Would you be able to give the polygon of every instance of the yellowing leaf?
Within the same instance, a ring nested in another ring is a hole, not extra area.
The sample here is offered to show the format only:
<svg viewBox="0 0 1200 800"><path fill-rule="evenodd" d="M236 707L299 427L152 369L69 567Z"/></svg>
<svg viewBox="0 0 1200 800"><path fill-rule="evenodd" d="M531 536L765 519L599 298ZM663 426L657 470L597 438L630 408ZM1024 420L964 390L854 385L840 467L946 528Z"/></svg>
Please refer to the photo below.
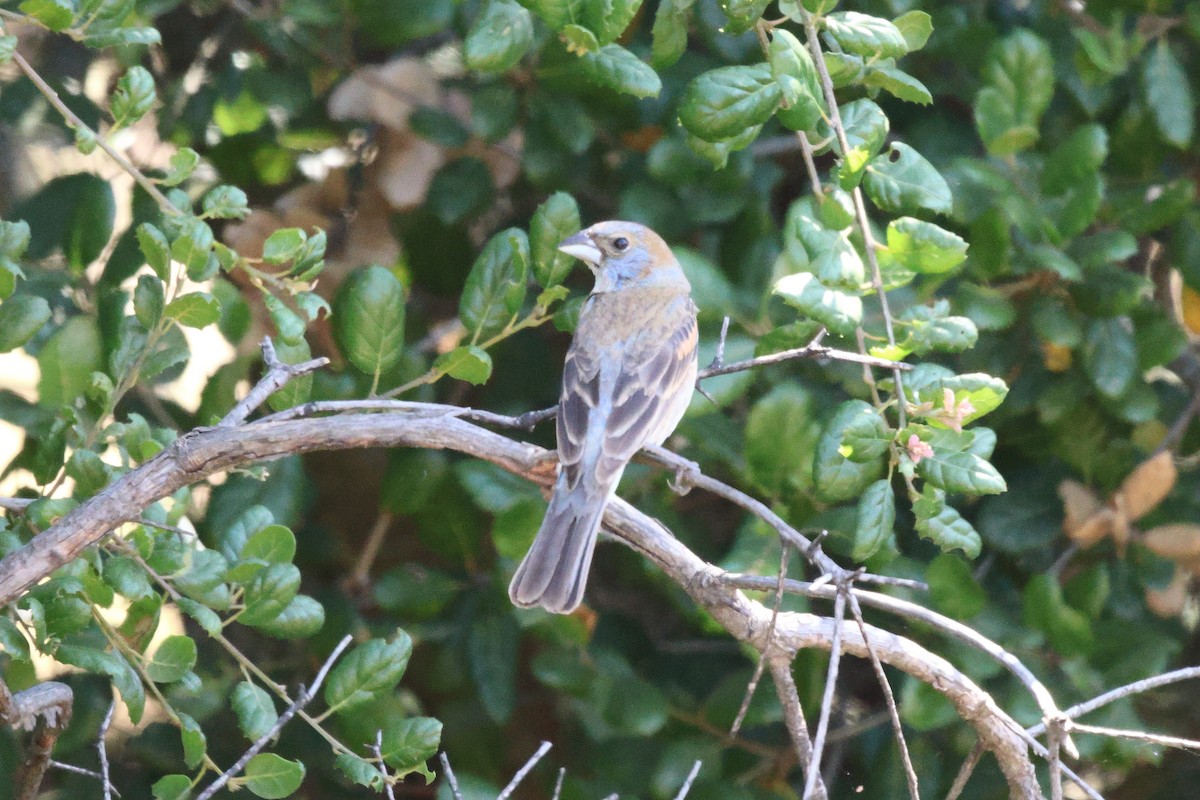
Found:
<svg viewBox="0 0 1200 800"><path fill-rule="evenodd" d="M1101 502L1094 492L1084 485L1073 480L1067 479L1058 486L1058 493L1064 504L1064 518L1063 527L1066 533L1074 539L1076 532L1101 508Z"/></svg>

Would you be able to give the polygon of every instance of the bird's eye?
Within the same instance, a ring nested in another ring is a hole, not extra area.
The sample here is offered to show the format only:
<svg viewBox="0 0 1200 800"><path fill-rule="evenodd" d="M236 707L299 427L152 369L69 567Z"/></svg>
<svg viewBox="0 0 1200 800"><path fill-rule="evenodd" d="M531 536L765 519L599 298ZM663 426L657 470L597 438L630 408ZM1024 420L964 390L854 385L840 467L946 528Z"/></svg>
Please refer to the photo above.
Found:
<svg viewBox="0 0 1200 800"><path fill-rule="evenodd" d="M623 237L619 237L613 240L613 246L617 251L622 252L626 250L629 246L629 242L627 238Z"/></svg>

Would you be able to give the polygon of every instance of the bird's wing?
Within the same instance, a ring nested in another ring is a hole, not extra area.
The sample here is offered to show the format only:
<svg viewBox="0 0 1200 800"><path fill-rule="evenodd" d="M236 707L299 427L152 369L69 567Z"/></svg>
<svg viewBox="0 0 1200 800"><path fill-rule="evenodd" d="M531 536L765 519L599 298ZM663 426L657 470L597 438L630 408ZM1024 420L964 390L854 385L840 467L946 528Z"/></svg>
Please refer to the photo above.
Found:
<svg viewBox="0 0 1200 800"><path fill-rule="evenodd" d="M571 487L577 483L590 437L600 437L599 448L595 453L595 481L602 486L612 486L631 457L648 442L663 438L662 425L675 425L683 397L690 397L694 386L698 332L694 307L689 298L678 298L683 306L663 309L653 324L642 327L621 350L618 363L605 365L586 348L573 346L565 364L563 387L558 416L558 438L559 456ZM601 379L605 366L616 373L610 380ZM607 407L608 414L592 414L593 409ZM603 432L590 430L595 423L603 425ZM673 320L669 326L662 326L663 318Z"/></svg>

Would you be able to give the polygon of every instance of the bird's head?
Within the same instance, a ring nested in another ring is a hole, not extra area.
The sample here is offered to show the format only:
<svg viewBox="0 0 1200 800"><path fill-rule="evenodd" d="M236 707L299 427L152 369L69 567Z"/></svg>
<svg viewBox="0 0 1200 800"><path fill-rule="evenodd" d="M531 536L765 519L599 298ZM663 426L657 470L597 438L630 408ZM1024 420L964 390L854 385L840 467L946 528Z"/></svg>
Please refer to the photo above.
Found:
<svg viewBox="0 0 1200 800"><path fill-rule="evenodd" d="M678 262L663 239L652 230L638 223L623 221L608 221L598 223L561 242L558 249L585 262L597 277L594 292L606 292L636 287L677 287L687 291L690 287Z"/></svg>

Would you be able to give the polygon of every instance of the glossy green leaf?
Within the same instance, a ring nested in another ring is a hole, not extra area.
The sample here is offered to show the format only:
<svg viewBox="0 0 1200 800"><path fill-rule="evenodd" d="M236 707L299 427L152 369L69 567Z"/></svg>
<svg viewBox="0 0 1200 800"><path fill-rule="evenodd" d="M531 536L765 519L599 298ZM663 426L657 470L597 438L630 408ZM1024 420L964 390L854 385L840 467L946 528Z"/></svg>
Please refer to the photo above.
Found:
<svg viewBox="0 0 1200 800"><path fill-rule="evenodd" d="M438 357L434 363L434 369L439 370L454 378L478 385L486 383L492 373L492 360L488 352L475 345L459 346L453 350Z"/></svg>
<svg viewBox="0 0 1200 800"><path fill-rule="evenodd" d="M206 754L207 742L203 731L194 718L184 712L176 712L178 718L185 765L190 769L196 768L202 761Z"/></svg>
<svg viewBox="0 0 1200 800"><path fill-rule="evenodd" d="M639 98L657 97L662 89L661 79L651 67L626 48L614 43L605 45L600 50L583 55L579 61L581 72L593 83Z"/></svg>
<svg viewBox="0 0 1200 800"><path fill-rule="evenodd" d="M888 58L901 56L909 50L904 35L896 25L885 19L852 11L833 13L821 19L826 32L839 46L845 52L872 58Z"/></svg>
<svg viewBox="0 0 1200 800"><path fill-rule="evenodd" d="M1094 646L1093 631L1087 618L1080 612L1065 603L1055 575L1044 573L1033 575L1022 592L1022 621L1028 626L1045 634L1057 651L1069 656L1087 655Z"/></svg>
<svg viewBox="0 0 1200 800"><path fill-rule="evenodd" d="M583 24L594 32L601 44L607 45L620 37L632 22L642 4L642 0L595 0L577 5L581 12Z"/></svg>
<svg viewBox="0 0 1200 800"><path fill-rule="evenodd" d="M894 436L887 423L873 407L860 401L849 401L850 407L843 405L836 416L840 419L845 414L841 443L839 449L842 455L852 461L864 463L877 459L885 453Z"/></svg>
<svg viewBox="0 0 1200 800"><path fill-rule="evenodd" d="M934 224L909 217L902 217L889 223L887 230L887 246L893 257L906 268L918 273L937 274L951 271L966 259L967 244L961 237Z"/></svg>
<svg viewBox="0 0 1200 800"><path fill-rule="evenodd" d="M360 370L369 375L379 375L397 363L403 352L405 315L405 296L403 286L391 271L379 266L371 266L354 273L340 289L334 303L334 332L345 356Z"/></svg>
<svg viewBox="0 0 1200 800"><path fill-rule="evenodd" d="M262 257L267 263L280 264L291 260L296 256L307 239L306 233L298 228L283 228L273 232L265 241L263 245Z"/></svg>
<svg viewBox="0 0 1200 800"><path fill-rule="evenodd" d="M181 597L176 602L179 608L196 622L208 635L214 635L220 633L222 629L222 622L220 616L206 606L186 597Z"/></svg>
<svg viewBox="0 0 1200 800"><path fill-rule="evenodd" d="M170 245L162 231L151 223L143 223L135 230L140 249L147 263L161 280L168 280L170 275L171 251Z"/></svg>
<svg viewBox="0 0 1200 800"><path fill-rule="evenodd" d="M807 131L814 130L826 109L819 75L808 49L791 33L781 28L773 30L768 52L768 58L772 75L780 87L783 106L778 113L779 120L786 126L794 130Z"/></svg>
<svg viewBox="0 0 1200 800"><path fill-rule="evenodd" d="M862 433L870 431L868 438L877 426L870 417L882 422L873 408L863 401L849 400L840 405L819 439L813 458L813 474L816 493L826 502L840 502L857 497L872 483L878 479L883 470L882 462L878 457L869 461L855 461L844 455L843 442L848 430L855 429Z"/></svg>
<svg viewBox="0 0 1200 800"><path fill-rule="evenodd" d="M859 297L825 287L812 273L797 273L780 279L774 284L773 291L808 317L822 323L837 333L850 334L860 324L862 317L862 302Z"/></svg>
<svg viewBox="0 0 1200 800"><path fill-rule="evenodd" d="M989 152L999 156L1027 149L1039 139L1038 125L1050 102L1055 84L1051 52L1046 42L1027 29L1019 29L995 44L990 51L984 69L985 87L976 95L974 111L976 125Z"/></svg>
<svg viewBox="0 0 1200 800"><path fill-rule="evenodd" d="M162 313L166 318L175 320L181 325L194 328L203 328L217 321L220 316L220 306L216 299L210 294L206 292L193 292L179 297L167 304Z"/></svg>
<svg viewBox="0 0 1200 800"><path fill-rule="evenodd" d="M279 639L307 639L323 628L325 620L324 607L312 597L298 594L292 600L279 614L268 622L259 623L254 626L258 631Z"/></svg>
<svg viewBox="0 0 1200 800"><path fill-rule="evenodd" d="M384 728L381 752L386 763L401 775L422 767L426 761L436 755L441 740L442 724L439 720L427 717L411 717L407 719L393 721Z"/></svg>
<svg viewBox="0 0 1200 800"><path fill-rule="evenodd" d="M811 455L822 430L816 416L816 400L809 391L794 383L783 383L755 402L747 418L744 449L747 469L750 478L759 489L773 496L786 496L794 490L809 490L812 483Z"/></svg>
<svg viewBox="0 0 1200 800"><path fill-rule="evenodd" d="M143 117L153 105L156 99L154 80L148 70L140 66L132 66L117 82L116 89L111 97L110 106L115 128L131 125Z"/></svg>
<svg viewBox="0 0 1200 800"><path fill-rule="evenodd" d="M75 15L75 5L69 0L25 0L18 6L21 11L40 22L52 31L60 31L70 27Z"/></svg>
<svg viewBox="0 0 1200 800"><path fill-rule="evenodd" d="M1186 71L1169 46L1167 38L1163 36L1150 51L1143 64L1142 83L1145 100L1155 124L1163 139L1175 148L1186 149L1193 139L1196 106Z"/></svg>
<svg viewBox="0 0 1200 800"><path fill-rule="evenodd" d="M347 752L342 752L337 755L334 762L340 772L353 783L379 791L383 789L386 784L383 775L377 767L365 759Z"/></svg>
<svg viewBox="0 0 1200 800"><path fill-rule="evenodd" d="M914 52L923 48L928 40L933 30L932 19L926 11L913 10L907 12L896 18L892 22L904 38L908 52Z"/></svg>
<svg viewBox="0 0 1200 800"><path fill-rule="evenodd" d="M221 185L214 188L205 195L202 204L203 211L207 216L228 219L242 219L250 213L247 196L244 191L234 186Z"/></svg>
<svg viewBox="0 0 1200 800"><path fill-rule="evenodd" d="M533 43L533 25L531 13L513 0L488 0L483 12L476 20L463 45L463 55L467 68L483 72L502 72L517 64Z"/></svg>
<svg viewBox="0 0 1200 800"><path fill-rule="evenodd" d="M695 0L661 0L656 10L652 31L652 51L651 62L655 68L662 69L676 63L686 49L688 37L688 28L691 20L692 10Z"/></svg>
<svg viewBox="0 0 1200 800"><path fill-rule="evenodd" d="M728 21L722 30L727 33L734 34L743 33L751 29L761 18L770 0L718 0L718 4L726 16Z"/></svg>
<svg viewBox="0 0 1200 800"><path fill-rule="evenodd" d="M148 677L157 683L172 683L180 680L195 666L197 654L196 645L192 639L183 635L176 635L166 638L146 661L145 666Z"/></svg>
<svg viewBox="0 0 1200 800"><path fill-rule="evenodd" d="M944 551L959 549L972 559L979 555L982 543L978 533L955 509L946 504L944 492L931 486L925 486L920 497L913 505L916 530L921 537L932 541Z"/></svg>
<svg viewBox="0 0 1200 800"><path fill-rule="evenodd" d="M266 690L248 681L241 681L234 687L230 697L230 704L238 720L238 727L249 741L256 741L270 731L278 717L273 699Z"/></svg>
<svg viewBox="0 0 1200 800"><path fill-rule="evenodd" d="M502 331L518 315L525 297L530 248L526 234L518 228L510 228L494 235L485 246L476 260L467 278L460 301L459 316L472 336L471 343L479 343Z"/></svg>
<svg viewBox="0 0 1200 800"><path fill-rule="evenodd" d="M848 154L844 154L844 161L854 160L864 163L880 152L890 128L890 122L880 107L873 101L867 98L862 98L840 106L839 109L849 148ZM822 122L818 130L822 138L828 138L837 153L842 154L842 148L840 142L829 123Z"/></svg>
<svg viewBox="0 0 1200 800"><path fill-rule="evenodd" d="M450 161L435 174L426 199L426 205L445 225L453 225L474 217L492 204L495 192L490 171L484 162L477 158L465 157Z"/></svg>
<svg viewBox="0 0 1200 800"><path fill-rule="evenodd" d="M83 394L90 385L92 373L102 369L103 360L99 330L95 321L84 316L70 318L45 344L38 356L40 375L38 386L39 398L42 404L53 407L67 403Z"/></svg>
<svg viewBox="0 0 1200 800"><path fill-rule="evenodd" d="M51 317L50 305L42 298L34 295L17 294L0 303L0 353L7 352L22 346L41 330Z"/></svg>
<svg viewBox="0 0 1200 800"><path fill-rule="evenodd" d="M1081 126L1059 144L1047 160L1041 179L1042 190L1051 195L1061 194L1077 186L1078 182L1092 177L1108 156L1108 134L1102 126L1093 123Z"/></svg>
<svg viewBox="0 0 1200 800"><path fill-rule="evenodd" d="M895 520L895 499L890 480L884 478L871 483L862 493L857 505L857 521L850 556L854 561L860 563L865 561L877 552L890 540L894 538Z"/></svg>
<svg viewBox="0 0 1200 800"><path fill-rule="evenodd" d="M868 163L864 179L864 187L868 196L881 210L898 214L915 213L923 211L948 215L952 208L952 196L946 181L934 167L914 149L901 142L893 142L890 152L881 154Z"/></svg>
<svg viewBox="0 0 1200 800"><path fill-rule="evenodd" d="M164 186L176 186L189 178L199 163L199 154L191 148L185 146L172 155L169 161L169 168L166 174L160 181Z"/></svg>
<svg viewBox="0 0 1200 800"><path fill-rule="evenodd" d="M1092 384L1102 396L1115 399L1124 395L1138 376L1137 352L1130 321L1122 316L1092 320L1087 327L1083 352L1083 367Z"/></svg>
<svg viewBox="0 0 1200 800"><path fill-rule="evenodd" d="M881 89L902 100L922 105L930 105L933 99L929 90L922 82L905 72L893 66L885 65L879 65L869 69L863 83L869 87Z"/></svg>
<svg viewBox="0 0 1200 800"><path fill-rule="evenodd" d="M304 764L299 761L289 760L273 753L260 753L249 760L244 770L245 786L255 795L266 800L275 800L288 797L298 789L303 781L306 772Z"/></svg>
<svg viewBox="0 0 1200 800"><path fill-rule="evenodd" d="M271 622L277 618L296 596L300 582L300 572L294 565L276 563L268 566L257 573L245 590L244 600L245 608L238 618L243 624L252 626Z"/></svg>
<svg viewBox="0 0 1200 800"><path fill-rule="evenodd" d="M329 710L344 714L389 692L395 687L406 670L412 649L411 638L399 629L391 642L381 639L373 639L355 648L334 667L325 686L324 694Z"/></svg>
<svg viewBox="0 0 1200 800"><path fill-rule="evenodd" d="M152 795L157 800L187 800L191 795L192 782L189 776L181 774L170 774L161 778L151 786Z"/></svg>
<svg viewBox="0 0 1200 800"><path fill-rule="evenodd" d="M579 231L581 226L578 206L572 196L563 192L556 192L538 207L530 222L529 242L532 272L539 285L549 287L560 285L573 268L577 260L558 250L558 244Z"/></svg>
<svg viewBox="0 0 1200 800"><path fill-rule="evenodd" d="M973 495L996 494L1006 491L1007 485L997 470L988 462L972 453L964 452L941 453L935 446L933 455L923 457L917 465L917 473L932 485L947 491Z"/></svg>
<svg viewBox="0 0 1200 800"><path fill-rule="evenodd" d="M769 119L778 107L782 96L780 86L773 78L770 66L765 63L749 66L735 66L718 68L701 74L688 85L679 107L679 118L684 127L695 136L708 141L717 141L734 137Z"/></svg>

